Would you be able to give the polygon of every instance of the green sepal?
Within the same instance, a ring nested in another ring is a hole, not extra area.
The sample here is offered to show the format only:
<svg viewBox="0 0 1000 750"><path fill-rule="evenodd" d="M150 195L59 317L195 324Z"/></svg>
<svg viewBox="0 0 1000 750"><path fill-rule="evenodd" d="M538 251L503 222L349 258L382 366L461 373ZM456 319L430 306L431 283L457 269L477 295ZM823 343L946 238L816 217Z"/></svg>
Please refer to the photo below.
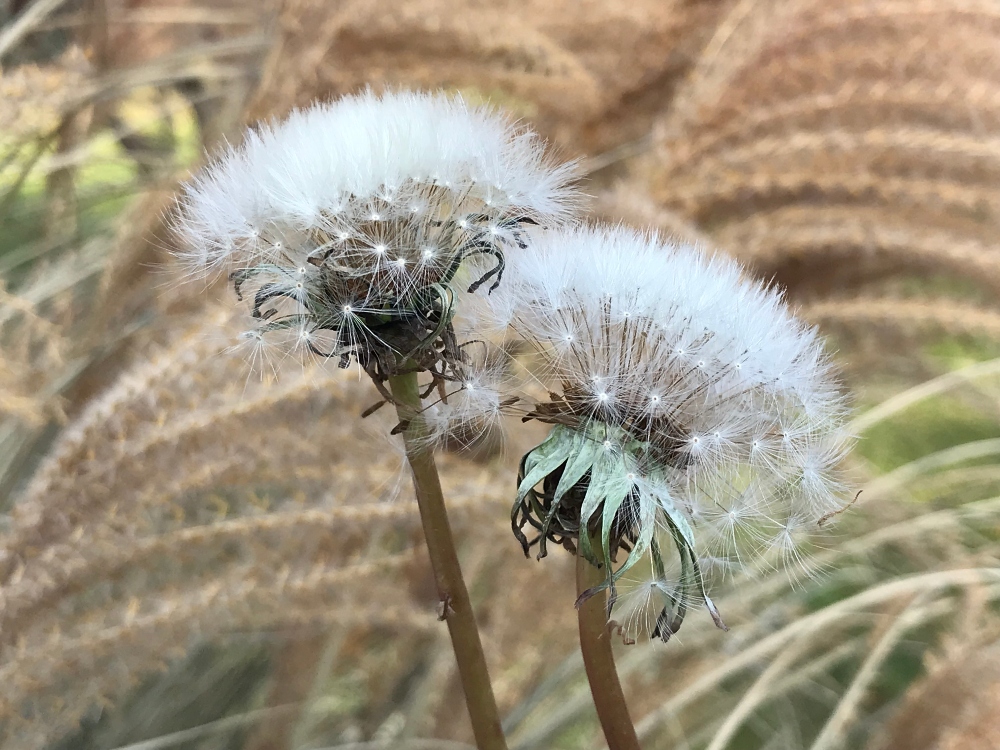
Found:
<svg viewBox="0 0 1000 750"><path fill-rule="evenodd" d="M552 521L559 509L561 500L592 468L595 458L603 447L585 434L578 432L574 432L567 459L561 476L554 493L551 506L545 516L540 533L538 559L542 559L547 554L546 541Z"/></svg>
<svg viewBox="0 0 1000 750"><path fill-rule="evenodd" d="M580 481L587 472L591 470L603 446L583 433L576 432L570 449L570 453L554 494L553 503L557 505L566 493L570 491L575 484ZM555 429L559 429L558 425Z"/></svg>
<svg viewBox="0 0 1000 750"><path fill-rule="evenodd" d="M682 593L693 589L698 597L705 605L716 626L723 630L728 630L716 606L707 593L707 588L695 550L695 545L693 531L685 516L675 508L664 506L663 509L667 516L669 527L680 557L682 567L681 578Z"/></svg>
<svg viewBox="0 0 1000 750"><path fill-rule="evenodd" d="M640 520L639 524L640 532L636 542L625 561L616 572L614 578L616 582L626 572L637 563L649 548L654 535L655 519L651 517L647 518L646 515L656 515L644 512L644 504L651 502L639 496L639 505Z"/></svg>
<svg viewBox="0 0 1000 750"><path fill-rule="evenodd" d="M616 453L608 456L603 444L599 444L602 453L598 455L592 466L590 482L582 504L579 539L581 552L588 561L595 566L610 565L609 534L610 524L605 528L604 520L607 516L608 499L617 495L618 499L615 509L619 506L632 485L620 455ZM602 554L600 558L595 554L588 533L589 521L601 503L605 503L601 537Z"/></svg>
<svg viewBox="0 0 1000 750"><path fill-rule="evenodd" d="M527 454L524 464L524 477L518 487L517 501L522 502L531 489L535 486L570 457L570 451L574 438L574 432L562 426L556 425L544 441Z"/></svg>

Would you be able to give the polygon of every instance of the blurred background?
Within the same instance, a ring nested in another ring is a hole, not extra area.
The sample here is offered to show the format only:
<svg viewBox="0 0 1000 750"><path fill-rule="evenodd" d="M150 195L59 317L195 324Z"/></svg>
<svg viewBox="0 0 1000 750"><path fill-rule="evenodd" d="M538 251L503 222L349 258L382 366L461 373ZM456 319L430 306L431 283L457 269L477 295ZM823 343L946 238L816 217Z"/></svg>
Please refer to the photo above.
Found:
<svg viewBox="0 0 1000 750"><path fill-rule="evenodd" d="M169 216L176 187L226 139L238 141L246 124L370 85L444 88L506 107L583 164L594 216L644 225L730 253L760 277L782 285L796 309L826 333L852 395L860 442L850 468L863 494L835 528L787 570L756 567L728 581L715 597L732 631L722 634L699 612L672 643L621 646L617 660L646 750L991 750L1000 747L1000 13L999 0L168 0L6 0L0 19L0 748L470 750L471 734L400 454L385 451L380 416L359 416L377 397L356 375L313 369L260 380L231 352L229 290L182 283L170 260ZM516 433L504 443L443 455L441 469L508 736L515 750L589 750L603 747L577 649L571 557L525 561L507 523L518 456L537 434Z"/></svg>

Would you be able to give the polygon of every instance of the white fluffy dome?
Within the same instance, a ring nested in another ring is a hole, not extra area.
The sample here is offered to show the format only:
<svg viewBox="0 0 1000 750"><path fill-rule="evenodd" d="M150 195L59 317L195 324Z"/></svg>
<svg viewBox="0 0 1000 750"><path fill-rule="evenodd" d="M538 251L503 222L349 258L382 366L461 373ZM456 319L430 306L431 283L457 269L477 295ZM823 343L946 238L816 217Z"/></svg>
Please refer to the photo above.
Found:
<svg viewBox="0 0 1000 750"><path fill-rule="evenodd" d="M529 224L558 225L575 205L572 165L552 163L539 136L488 108L469 105L459 97L442 94L367 92L294 112L285 121L252 130L240 146L230 148L187 185L178 209L177 230L185 245L179 256L195 276L226 269L239 297L248 302L256 325L242 337L250 360L264 367L300 357L336 358L344 367L353 358L373 374L398 357L418 355L420 369L430 369L433 358L459 361L459 353L437 354L454 316L456 294L500 281L506 252L522 243L522 230ZM459 271L470 257L490 257L491 268L470 279Z"/></svg>
<svg viewBox="0 0 1000 750"><path fill-rule="evenodd" d="M259 250L266 235L306 232L335 223L338 227L361 223L374 213L371 200L416 210L431 185L448 191L456 203L471 198L492 214L550 220L564 217L574 204L574 193L566 186L573 177L572 164L555 165L545 154L542 138L487 107L470 105L457 95L403 92L376 94L369 91L292 112L284 121L259 126L238 146L231 147L185 187L178 228L188 247L187 260L195 264L215 264L230 259L240 263Z"/></svg>
<svg viewBox="0 0 1000 750"><path fill-rule="evenodd" d="M508 331L538 353L551 402L536 406L531 416L555 425L547 441L526 456L519 493L523 513L514 522L533 525L542 544L552 506L586 494L580 511L581 525L603 516L604 551L595 550L598 560L614 556L616 533L630 554L615 580L652 550L654 577L639 588L667 610L681 602L708 601L705 589L711 570L729 570L765 554L794 555L796 538L846 503L835 469L846 449L845 407L817 332L793 317L777 291L747 278L736 262L628 228L576 228L533 233L525 248L509 254L504 282L491 296L479 299L476 326ZM660 550L677 549L673 580ZM652 620L660 635L670 635L654 614ZM553 542L567 536L564 528L548 538Z"/></svg>

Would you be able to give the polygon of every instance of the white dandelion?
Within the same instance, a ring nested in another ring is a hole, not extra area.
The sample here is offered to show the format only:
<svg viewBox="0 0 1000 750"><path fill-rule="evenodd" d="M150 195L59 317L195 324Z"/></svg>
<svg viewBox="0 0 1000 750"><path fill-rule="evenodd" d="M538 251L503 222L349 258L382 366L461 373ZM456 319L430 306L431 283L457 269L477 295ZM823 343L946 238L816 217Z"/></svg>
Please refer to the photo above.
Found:
<svg viewBox="0 0 1000 750"><path fill-rule="evenodd" d="M705 603L721 625L707 592L710 571L746 565L770 553L786 560L796 559L798 532L844 506L843 490L835 471L850 442L845 430L845 405L816 331L794 318L777 291L746 278L735 262L625 228L580 228L534 233L526 247L508 255L504 284L492 295L478 300L477 324L509 332L538 352L550 400L536 405L526 416L555 425L546 440L523 457L512 519L514 531L526 551L537 543L542 558L548 541L575 548L609 573L604 585L615 604L616 586L628 570L647 571L649 582L677 581L660 612L651 615L652 634L668 639L692 602ZM665 588L645 585L640 601L657 601L650 593ZM643 617L631 610L624 622L644 622Z"/></svg>
<svg viewBox="0 0 1000 750"><path fill-rule="evenodd" d="M179 257L194 276L227 272L240 298L248 301L259 334L289 341L293 353L337 358L344 367L354 358L380 379L393 361L409 358L426 371L442 359L438 353L451 325L457 291L497 286L502 277L505 251L519 244L525 224L562 222L575 208L572 165L553 163L538 135L485 107L469 105L456 95L368 92L293 112L285 121L259 126L192 180L180 198L176 230L184 242ZM489 266L455 290L467 257L489 257Z"/></svg>
<svg viewBox="0 0 1000 750"><path fill-rule="evenodd" d="M262 126L195 178L179 200L177 230L186 247L178 255L194 276L212 276L226 271L238 298L247 300L256 325L243 339L249 360L262 360L275 340L287 358L333 358L344 368L355 362L369 375L384 399L361 416L392 402L399 421L391 433L401 435L440 597L441 619L448 620L478 747L503 747L500 724L433 457L432 445L450 438L473 442L499 418L503 405L500 386L508 359L475 354L483 339L457 322L459 301L486 295L501 286L507 254L523 249L528 226L556 226L571 215L575 202L572 166L552 163L539 136L486 108L470 106L457 96L369 92L295 112L281 123Z"/></svg>

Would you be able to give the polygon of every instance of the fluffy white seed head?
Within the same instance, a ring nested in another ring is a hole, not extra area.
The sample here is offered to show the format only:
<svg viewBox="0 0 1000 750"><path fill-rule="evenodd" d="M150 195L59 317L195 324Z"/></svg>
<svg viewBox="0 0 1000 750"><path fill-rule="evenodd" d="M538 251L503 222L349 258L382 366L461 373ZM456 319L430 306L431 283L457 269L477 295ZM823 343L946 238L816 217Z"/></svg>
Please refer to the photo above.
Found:
<svg viewBox="0 0 1000 750"><path fill-rule="evenodd" d="M181 197L176 228L186 248L178 254L195 275L229 270L239 293L252 302L254 313L266 333L301 328L340 332L332 352L309 348L327 356L355 352L360 343L378 338L371 329L374 316L387 309L423 312L430 304L448 318L445 286L451 283L464 259L481 253L491 257L495 269L505 248L518 242L519 231L527 222L557 223L567 217L575 205L572 165L553 163L538 135L488 108L469 105L459 97L440 94L366 92L293 112L285 121L259 126L191 181Z"/></svg>
<svg viewBox="0 0 1000 750"><path fill-rule="evenodd" d="M628 569L650 550L669 568L662 552L674 547L683 558L687 529L695 568L724 570L789 546L794 531L813 526L846 503L835 470L850 442L844 426L846 409L817 333L791 315L778 292L746 277L735 262L625 228L583 228L533 233L527 248L509 256L504 285L478 303L481 323L508 330L535 349L546 366L542 377L556 395L551 403L539 405L532 416L557 425L543 454L557 455L564 445L567 462L556 471L570 472L571 455L585 455L586 443L612 439L628 457L613 463L592 462L585 481L604 489L591 492L582 509L583 522L625 509L636 519L650 519L633 525ZM699 584L685 596L704 599L704 587ZM582 437L583 444L557 435L568 431ZM666 590L662 572L653 588ZM521 483L521 496L527 496L529 476Z"/></svg>
<svg viewBox="0 0 1000 750"><path fill-rule="evenodd" d="M565 215L575 205L574 193L566 187L573 175L571 165L554 166L538 136L486 107L469 105L459 96L405 92L381 94L366 92L292 112L283 122L266 124L250 131L241 145L229 148L220 158L186 186L178 229L188 244L187 256L192 262L213 264L223 261L254 264L273 253L285 234L327 233L331 240L356 233L357 227L448 210L457 214L459 206L441 206L443 202L458 203L498 218L517 214L545 220ZM283 250L302 253L302 235Z"/></svg>

